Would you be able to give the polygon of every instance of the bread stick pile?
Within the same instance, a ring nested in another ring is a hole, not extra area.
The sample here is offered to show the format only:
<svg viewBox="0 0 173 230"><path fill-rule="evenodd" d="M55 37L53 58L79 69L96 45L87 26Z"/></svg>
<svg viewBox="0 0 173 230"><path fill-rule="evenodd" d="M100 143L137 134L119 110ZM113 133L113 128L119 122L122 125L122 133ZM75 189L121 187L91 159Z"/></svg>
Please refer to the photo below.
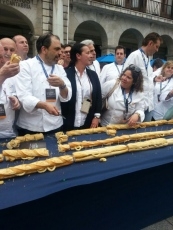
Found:
<svg viewBox="0 0 173 230"><path fill-rule="evenodd" d="M37 133L39 134L27 134L23 136L18 136L14 139L13 139L9 142L7 144L7 148L10 149L17 148L19 147L21 142L31 141L35 141L44 139L44 135L41 133Z"/></svg>
<svg viewBox="0 0 173 230"><path fill-rule="evenodd" d="M69 142L68 144L61 145L63 144L59 144L58 147L59 152L65 152L71 150L75 150L79 151L84 148L90 148L98 146L112 145L115 144L124 143L130 141L137 141L150 139L167 136L172 135L173 135L173 129L169 129L171 130L153 132L135 133L136 134L117 136L115 137L102 140L90 141L73 142Z"/></svg>
<svg viewBox="0 0 173 230"><path fill-rule="evenodd" d="M49 151L45 148L40 148L36 149L26 149L10 150L4 150L2 151L2 155L5 157L6 161L13 161L17 159L30 160L36 157L45 157L49 156Z"/></svg>
<svg viewBox="0 0 173 230"><path fill-rule="evenodd" d="M0 170L0 180L1 180L18 176L22 176L33 173L38 172L38 173L42 173L48 170L48 171L52 171L59 167L60 167L74 163L73 162L73 157L70 155L64 155L66 156L55 157L47 159L42 161L38 161L28 164L23 164L12 167L1 169Z"/></svg>
<svg viewBox="0 0 173 230"><path fill-rule="evenodd" d="M124 129L129 129L133 128L135 129L140 128L144 128L148 127L157 126L168 124L173 124L173 120L168 120L170 121L164 120L158 120L156 121L144 122L138 123L133 126L129 126L128 124L111 124L106 126L107 129L117 129L115 130Z"/></svg>
<svg viewBox="0 0 173 230"><path fill-rule="evenodd" d="M156 138L158 139L149 140L141 142L134 143L130 143L126 145L121 145L113 146L102 148L95 149L82 151L77 152L73 152L73 155L72 153L75 162L90 160L107 157L110 156L118 155L123 153L137 151L162 147L173 144L173 139L172 139Z"/></svg>

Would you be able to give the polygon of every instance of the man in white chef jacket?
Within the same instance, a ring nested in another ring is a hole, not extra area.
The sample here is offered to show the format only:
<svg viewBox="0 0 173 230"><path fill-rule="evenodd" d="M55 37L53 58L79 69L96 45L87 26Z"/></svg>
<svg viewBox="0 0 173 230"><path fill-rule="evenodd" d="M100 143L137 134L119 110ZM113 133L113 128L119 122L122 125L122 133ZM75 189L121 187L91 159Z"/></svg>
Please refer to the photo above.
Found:
<svg viewBox="0 0 173 230"><path fill-rule="evenodd" d="M63 123L63 119L61 115L61 111L60 102L67 102L71 97L71 85L62 66L57 64L57 62L61 53L61 45L59 37L50 33L48 33L39 37L36 43L36 46L38 54L35 57L21 62L20 67L20 72L17 76L16 81L16 87L17 95L22 105L19 116L17 122L18 129L19 135L23 135L28 133L32 133L41 132L46 133L52 131L56 132L61 130Z"/></svg>

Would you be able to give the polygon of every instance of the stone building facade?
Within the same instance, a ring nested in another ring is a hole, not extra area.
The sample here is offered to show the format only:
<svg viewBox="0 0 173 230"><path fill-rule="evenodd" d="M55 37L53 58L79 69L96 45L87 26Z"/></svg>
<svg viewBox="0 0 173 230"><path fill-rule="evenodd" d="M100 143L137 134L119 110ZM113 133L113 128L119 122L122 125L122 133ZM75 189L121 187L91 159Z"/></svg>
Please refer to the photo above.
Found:
<svg viewBox="0 0 173 230"><path fill-rule="evenodd" d="M135 0L102 0L98 1L94 0L13 0L0 0L0 38L5 37L12 37L17 34L22 34L28 39L30 47L30 57L36 54L35 45L36 39L42 34L49 31L59 35L62 43L70 43L79 42L85 39L91 39L95 42L98 55L114 52L114 47L120 44L124 45L127 49L127 54L138 48L140 46L143 39L147 34L153 31L159 33L162 37L164 41L157 55L158 56L165 59L173 59L173 33L172 0L167 1L165 14L163 16L163 0L152 1L147 0L143 1ZM145 8L145 10L140 10Z"/></svg>

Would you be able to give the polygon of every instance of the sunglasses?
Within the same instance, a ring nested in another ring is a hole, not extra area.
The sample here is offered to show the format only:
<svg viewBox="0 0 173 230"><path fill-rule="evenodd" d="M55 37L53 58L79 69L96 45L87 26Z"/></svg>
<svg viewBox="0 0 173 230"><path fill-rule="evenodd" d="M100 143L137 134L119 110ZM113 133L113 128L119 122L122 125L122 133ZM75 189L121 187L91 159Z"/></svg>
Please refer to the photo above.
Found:
<svg viewBox="0 0 173 230"><path fill-rule="evenodd" d="M133 70L138 73L141 72L141 69L133 64L131 64L130 66L129 64L129 69L132 70Z"/></svg>

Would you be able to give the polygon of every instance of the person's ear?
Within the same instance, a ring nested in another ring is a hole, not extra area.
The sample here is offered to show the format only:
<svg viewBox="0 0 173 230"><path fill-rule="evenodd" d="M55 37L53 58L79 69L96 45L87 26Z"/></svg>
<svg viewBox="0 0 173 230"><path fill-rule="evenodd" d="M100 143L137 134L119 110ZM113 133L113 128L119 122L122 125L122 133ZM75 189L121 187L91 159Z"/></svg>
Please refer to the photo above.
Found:
<svg viewBox="0 0 173 230"><path fill-rule="evenodd" d="M76 55L77 60L79 60L81 56L78 52Z"/></svg>

